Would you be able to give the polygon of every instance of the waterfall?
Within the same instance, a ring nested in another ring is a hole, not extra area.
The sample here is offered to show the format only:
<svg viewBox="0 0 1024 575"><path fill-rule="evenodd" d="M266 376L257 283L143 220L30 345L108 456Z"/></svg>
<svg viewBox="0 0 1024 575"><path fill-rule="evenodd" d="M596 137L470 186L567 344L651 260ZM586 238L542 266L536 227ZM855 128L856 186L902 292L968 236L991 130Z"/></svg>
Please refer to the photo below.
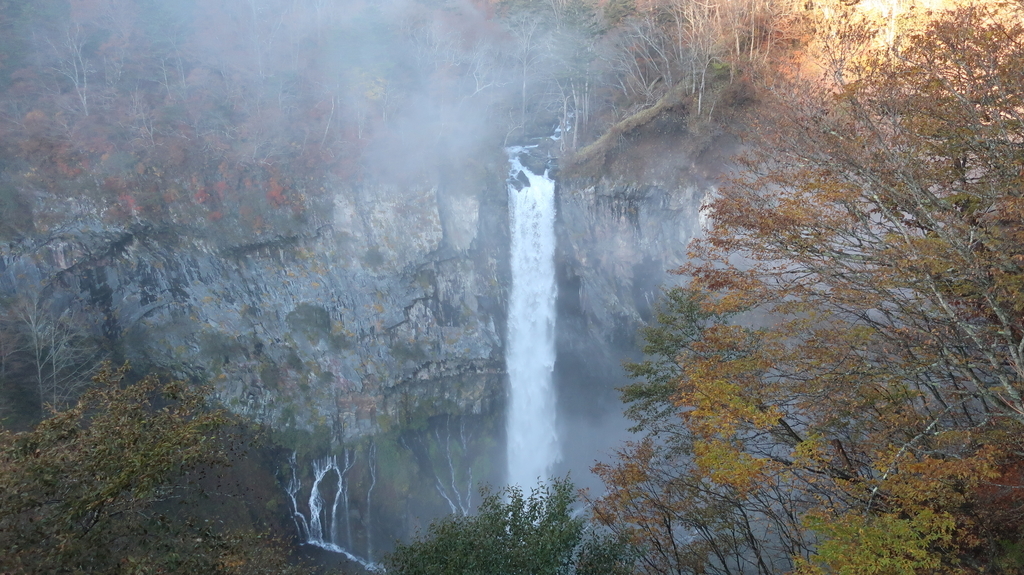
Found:
<svg viewBox="0 0 1024 575"><path fill-rule="evenodd" d="M552 380L555 357L555 311L556 293L554 259L555 240L554 225L555 216L554 183L547 175L536 175L522 165L519 158L524 148L510 148L510 164L509 207L511 222L511 262L512 284L509 305L506 363L510 381L510 391L507 421L507 441L508 483L518 485L528 491L540 481L547 481L554 465L560 458L556 427L555 395ZM517 190L516 182L524 185Z"/></svg>
<svg viewBox="0 0 1024 575"><path fill-rule="evenodd" d="M382 571L379 565L356 556L341 546L337 540L338 530L338 508L342 505L346 526L347 544L351 546L351 528L348 517L347 486L346 475L355 463L354 456L350 461L348 449L344 451L345 468L340 468L335 455L312 461L313 479L307 504L309 516L304 515L299 505L299 493L303 486L297 475L296 453L291 456L291 477L287 489L293 508L293 516L299 536L306 543L333 552L343 554L350 560L360 564L369 571ZM324 482L332 472L338 479L331 498L325 499L324 494L330 494L330 484ZM367 493L367 505L371 504Z"/></svg>

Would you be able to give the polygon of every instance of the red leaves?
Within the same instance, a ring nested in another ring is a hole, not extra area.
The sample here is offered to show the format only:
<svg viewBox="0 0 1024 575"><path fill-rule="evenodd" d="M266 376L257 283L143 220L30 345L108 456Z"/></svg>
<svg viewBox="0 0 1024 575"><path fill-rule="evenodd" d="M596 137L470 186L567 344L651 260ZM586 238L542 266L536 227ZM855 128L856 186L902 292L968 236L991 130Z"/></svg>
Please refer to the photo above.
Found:
<svg viewBox="0 0 1024 575"><path fill-rule="evenodd" d="M285 188L278 182L276 177L271 177L266 194L266 198L274 207L281 207L287 203L287 199L284 194Z"/></svg>
<svg viewBox="0 0 1024 575"><path fill-rule="evenodd" d="M118 199L128 216L134 216L138 214L139 208L134 197L126 193L120 195Z"/></svg>
<svg viewBox="0 0 1024 575"><path fill-rule="evenodd" d="M209 193L207 193L205 187L200 187L196 192L193 197L197 204L204 204L212 199Z"/></svg>

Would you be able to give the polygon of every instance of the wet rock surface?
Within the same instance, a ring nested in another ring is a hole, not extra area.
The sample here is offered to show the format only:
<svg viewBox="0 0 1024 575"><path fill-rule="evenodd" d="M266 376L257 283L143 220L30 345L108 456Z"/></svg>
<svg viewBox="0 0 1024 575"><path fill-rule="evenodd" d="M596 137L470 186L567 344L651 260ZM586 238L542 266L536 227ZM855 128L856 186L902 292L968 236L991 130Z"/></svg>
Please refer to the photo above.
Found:
<svg viewBox="0 0 1024 575"><path fill-rule="evenodd" d="M638 359L638 329L651 319L654 306L665 286L677 284L681 279L668 273L686 262L688 241L700 233L700 206L712 188L676 180L637 183L629 180L600 179L562 182L557 193L559 246L556 258L559 291L558 308L556 377L562 436L566 441L564 470L588 470L595 459L627 436L618 388L628 383L621 361ZM576 472L573 479L585 486L601 488L592 477Z"/></svg>
<svg viewBox="0 0 1024 575"><path fill-rule="evenodd" d="M189 229L143 225L116 227L85 218L44 238L6 247L0 261L0 291L10 295L46 291L55 307L74 306L93 318L92 329L100 330L132 359L215 385L216 396L232 409L274 426L308 428L327 417L341 429L339 440L352 440L376 432L382 419L397 419L399 398L406 409L422 404L433 412L452 413L487 411L503 391L503 266L506 228L493 226L506 220L505 204L481 196L506 193L502 176L468 191L452 184L401 188L387 185L338 186L329 219L296 235L261 237L247 244L225 246L191 235Z"/></svg>
<svg viewBox="0 0 1024 575"><path fill-rule="evenodd" d="M218 397L231 408L277 428L309 430L328 421L338 442L359 441L410 417L500 413L506 390L504 355L508 270L508 167L499 160L484 167L449 169L431 183L401 185L384 183L332 184L331 200L304 228L229 244L179 226L140 223L114 227L81 206L64 227L0 250L0 292L6 296L45 291L55 313L74 306L93 319L90 329L105 336L130 359L214 385ZM622 412L614 387L622 383L620 361L636 349L635 331L648 317L663 284L674 280L667 272L685 262L687 241L699 231L699 207L710 188L678 179L601 179L564 181L557 186L559 311L557 378L563 410L599 425L604 414ZM521 155L535 169L553 168L549 141Z"/></svg>

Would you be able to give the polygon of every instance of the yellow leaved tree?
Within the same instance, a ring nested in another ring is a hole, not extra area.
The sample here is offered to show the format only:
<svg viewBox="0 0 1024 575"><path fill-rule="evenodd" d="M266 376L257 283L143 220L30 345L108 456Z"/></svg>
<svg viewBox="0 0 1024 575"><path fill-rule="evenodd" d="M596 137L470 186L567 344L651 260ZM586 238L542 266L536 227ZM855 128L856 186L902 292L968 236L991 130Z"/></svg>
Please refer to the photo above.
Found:
<svg viewBox="0 0 1024 575"><path fill-rule="evenodd" d="M624 449L616 463L597 467L610 491L597 505L599 517L646 549L646 573L677 573L1016 573L1024 569L1024 458L1021 453L1024 400L1024 73L1024 2L998 1L951 7L891 42L875 42L872 30L851 27L830 52L828 71L818 82L778 80L764 90L750 153L709 208L713 227L693 248L696 262L679 270L691 283L668 294L657 324L646 331L648 360L628 367L637 381L624 391L645 441Z"/></svg>

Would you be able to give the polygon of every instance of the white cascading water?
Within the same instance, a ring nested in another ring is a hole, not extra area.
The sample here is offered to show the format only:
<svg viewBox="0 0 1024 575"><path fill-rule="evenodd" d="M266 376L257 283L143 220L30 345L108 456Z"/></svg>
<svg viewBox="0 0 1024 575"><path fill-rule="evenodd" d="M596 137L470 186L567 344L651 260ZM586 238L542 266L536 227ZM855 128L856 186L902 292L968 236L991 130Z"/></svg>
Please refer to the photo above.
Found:
<svg viewBox="0 0 1024 575"><path fill-rule="evenodd" d="M552 375L555 359L555 314L556 292L554 258L555 242L555 212L554 183L546 174L538 175L523 166L518 159L524 148L510 148L511 180L516 180L521 172L530 183L519 191L509 183L509 203L511 222L511 265L512 283L508 316L508 333L506 361L510 382L510 391L507 421L507 447L508 484L521 486L527 492L541 481L547 481L554 465L561 459L556 429L556 409Z"/></svg>
<svg viewBox="0 0 1024 575"><path fill-rule="evenodd" d="M338 541L338 510L341 505L345 520L346 538L347 544L351 545L352 537L350 524L348 520L348 492L346 475L354 463L354 457L350 460L349 451L345 450L345 468L339 467L336 456L332 456L313 461L313 480L308 501L309 517L305 516L300 509L298 502L298 496L302 486L296 471L296 455L292 455L292 476L287 489L293 508L293 515L300 539L304 539L305 543L333 552L342 554L371 572L379 572L383 571L379 565L356 556L341 546ZM328 500L324 498L324 481L333 472L337 478L332 497L328 488Z"/></svg>

